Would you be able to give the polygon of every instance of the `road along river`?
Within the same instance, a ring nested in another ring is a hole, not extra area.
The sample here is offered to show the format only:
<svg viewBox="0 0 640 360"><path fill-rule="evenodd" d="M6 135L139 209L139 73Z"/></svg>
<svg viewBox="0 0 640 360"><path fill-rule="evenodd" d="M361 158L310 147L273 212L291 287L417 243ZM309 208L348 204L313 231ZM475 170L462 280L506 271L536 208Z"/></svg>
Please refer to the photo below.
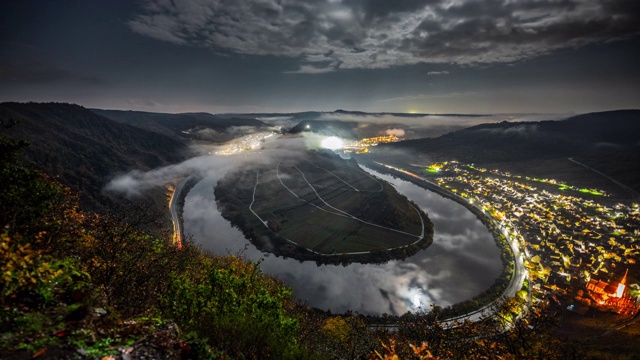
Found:
<svg viewBox="0 0 640 360"><path fill-rule="evenodd" d="M239 230L233 227L219 214L213 193L213 188L218 179L208 177L194 186L186 197L183 214L185 235L193 235L195 242L217 254L238 253L254 261L263 258L261 269L279 278L291 286L295 295L313 307L338 313L350 310L373 315L389 314L400 315L408 311L429 310L432 303L443 307L472 298L491 286L502 270L500 252L487 228L465 207L451 200L404 180L385 175L373 173L395 186L398 192L406 196L427 213L434 224L435 231L433 244L427 249L403 261L392 261L379 265L368 264L330 265L317 266L315 262L300 262L296 260L283 258L259 251L247 241Z"/></svg>

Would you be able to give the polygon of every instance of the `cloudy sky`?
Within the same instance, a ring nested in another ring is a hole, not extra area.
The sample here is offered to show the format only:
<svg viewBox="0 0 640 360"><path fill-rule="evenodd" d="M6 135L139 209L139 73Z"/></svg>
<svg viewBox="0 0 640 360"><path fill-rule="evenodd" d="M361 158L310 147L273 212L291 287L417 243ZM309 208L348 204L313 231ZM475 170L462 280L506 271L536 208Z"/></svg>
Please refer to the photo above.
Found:
<svg viewBox="0 0 640 360"><path fill-rule="evenodd" d="M89 107L170 112L281 112L343 109L373 111L441 113L571 113L640 107L640 0L206 0L55 0L0 1L0 101L57 101L77 103Z"/></svg>

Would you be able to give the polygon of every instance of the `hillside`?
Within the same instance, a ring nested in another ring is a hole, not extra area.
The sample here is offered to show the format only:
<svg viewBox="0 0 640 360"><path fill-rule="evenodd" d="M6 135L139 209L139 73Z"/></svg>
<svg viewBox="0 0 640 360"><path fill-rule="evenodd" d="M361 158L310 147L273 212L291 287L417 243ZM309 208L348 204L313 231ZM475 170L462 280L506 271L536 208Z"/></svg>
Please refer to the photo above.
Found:
<svg viewBox="0 0 640 360"><path fill-rule="evenodd" d="M490 162L511 161L516 158L521 160L593 155L613 149L636 146L640 138L640 111L630 110L626 111L617 111L580 115L561 121L525 122L505 122L479 125L431 139L410 140L389 146L414 150L421 153L447 153L469 162Z"/></svg>
<svg viewBox="0 0 640 360"><path fill-rule="evenodd" d="M457 160L470 163L487 164L524 163L515 165L519 168L552 160L562 160L563 164L571 158L596 169L625 183L637 191L640 190L640 182L636 174L640 174L640 165L636 156L640 151L640 110L620 110L579 115L560 121L524 122L505 122L480 125L457 131L436 138L412 140L380 146L385 149L405 150L422 158L435 161L448 160Z"/></svg>
<svg viewBox="0 0 640 360"><path fill-rule="evenodd" d="M218 183L214 191L223 216L241 229L256 246L269 252L298 259L329 263L370 262L384 262L390 259L407 257L432 243L433 226L428 217L406 198L398 193L391 185L364 172L355 161L346 161L331 153L309 151L297 159L282 159L275 165L240 168L226 175Z"/></svg>
<svg viewBox="0 0 640 360"><path fill-rule="evenodd" d="M60 177L62 182L81 192L83 205L98 209L106 200L102 194L103 187L114 175L132 170L147 170L183 160L186 152L186 146L184 142L156 133L147 131L130 125L114 122L87 109L77 105L57 103L1 103L0 108L0 120L5 123L11 120L19 121L17 126L2 131L14 136L24 139L31 144L24 151L25 158L52 175Z"/></svg>
<svg viewBox="0 0 640 360"><path fill-rule="evenodd" d="M191 113L173 114L136 111L104 110L98 109L91 109L97 114L117 122L134 126L143 129L165 135L171 137L185 139L183 138L223 141L231 139L226 133L232 128L237 127L266 127L267 125L261 121L251 118L240 118L236 117L222 118L206 113Z"/></svg>

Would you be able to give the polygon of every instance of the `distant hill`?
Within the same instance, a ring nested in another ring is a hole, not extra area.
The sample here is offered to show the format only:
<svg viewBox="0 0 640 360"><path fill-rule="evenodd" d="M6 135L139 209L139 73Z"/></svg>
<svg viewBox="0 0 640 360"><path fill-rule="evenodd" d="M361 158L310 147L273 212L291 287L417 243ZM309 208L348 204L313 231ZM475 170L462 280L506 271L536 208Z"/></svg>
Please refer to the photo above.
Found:
<svg viewBox="0 0 640 360"><path fill-rule="evenodd" d="M481 117L488 116L485 114L457 114L453 113L449 114L445 113L436 113L432 114L428 113L413 113L391 112L368 112L338 109L334 111L313 111L290 113L261 113L239 114L218 114L215 116L224 117L240 117L244 118L249 117L255 117L259 118L264 117L282 117L286 116L299 121L304 120L312 120L317 119L323 116L332 115L343 115L366 116L373 116L390 115L400 117L412 118L430 116L444 116L467 117Z"/></svg>
<svg viewBox="0 0 640 360"><path fill-rule="evenodd" d="M435 138L411 140L380 146L387 149L401 149L437 160L453 159L466 162L483 164L545 160L571 157L608 174L640 191L640 163L638 155L640 151L640 110L619 110L580 115L559 121L523 122L505 122L484 124L457 131Z"/></svg>
<svg viewBox="0 0 640 360"><path fill-rule="evenodd" d="M334 120L304 120L291 129L289 132L295 134L303 132L312 132L327 136L334 136L346 139L350 139L354 140L359 138L354 131L358 126L358 123L354 122Z"/></svg>
<svg viewBox="0 0 640 360"><path fill-rule="evenodd" d="M484 124L453 132L437 138L410 140L392 145L398 148L410 149L422 153L446 153L464 161L481 163L546 158L580 156L600 153L604 151L634 146L640 139L640 110L623 110L581 115L560 121L524 122L506 122Z"/></svg>
<svg viewBox="0 0 640 360"><path fill-rule="evenodd" d="M254 118L234 117L220 117L207 113L190 113L174 114L132 111L91 109L95 113L117 122L126 124L172 137L177 138L189 138L224 141L229 139L220 133L224 132L233 127L254 127L258 128L268 126L263 122Z"/></svg>
<svg viewBox="0 0 640 360"><path fill-rule="evenodd" d="M307 112L284 113L243 113L245 114L228 113L216 114L215 116L226 119L233 118L253 119L254 118L258 119L262 118L283 117L289 118L293 121L300 121L304 120L317 119L327 113L326 112L312 111L305 111Z"/></svg>
<svg viewBox="0 0 640 360"><path fill-rule="evenodd" d="M352 115L361 116L378 116L389 115L397 117L413 118L417 118L429 116L441 116L464 117L484 117L489 115L483 114L467 114L445 113L429 114L431 113L419 113L385 112L371 112L353 111L347 110L339 109L332 112L334 114Z"/></svg>
<svg viewBox="0 0 640 360"><path fill-rule="evenodd" d="M226 118L236 117L245 118L255 118L274 126L278 126L296 133L306 131L319 132L315 130L322 129L323 135L334 136L339 136L344 133L346 138L365 138L386 135L391 132L404 138L413 139L434 137L470 126L470 123L476 124L495 121L496 116L483 114L441 114L378 112L372 112L352 111L339 109L331 112L323 112L313 111L293 113L262 113L240 114L216 114L216 116ZM303 121L305 126L311 122L332 122L333 129L327 127L326 125L310 129L300 128ZM348 124L338 124L343 121ZM451 120L446 122L445 118Z"/></svg>
<svg viewBox="0 0 640 360"><path fill-rule="evenodd" d="M59 176L61 181L82 193L82 203L90 208L99 208L106 200L102 194L103 187L114 175L136 169L143 171L183 160L187 150L185 143L167 136L110 120L78 105L58 103L0 103L0 118L4 122L14 118L19 124L11 129L1 131L27 140L31 144L24 151L25 157L54 176Z"/></svg>

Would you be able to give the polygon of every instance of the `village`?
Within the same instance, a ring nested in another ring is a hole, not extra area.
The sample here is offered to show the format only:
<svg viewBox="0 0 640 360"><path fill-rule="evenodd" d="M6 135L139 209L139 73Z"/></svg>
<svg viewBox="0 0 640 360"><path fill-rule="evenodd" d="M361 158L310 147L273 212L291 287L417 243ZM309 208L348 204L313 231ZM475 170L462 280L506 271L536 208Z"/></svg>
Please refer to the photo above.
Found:
<svg viewBox="0 0 640 360"><path fill-rule="evenodd" d="M549 299L558 302L559 297L568 310L583 314L591 308L632 316L638 312L639 298L638 284L629 284L629 279L637 280L637 263L640 259L640 214L638 204L623 204L612 201L605 192L597 189L584 189L550 179L541 179L525 177L451 161L430 165L421 176L463 199L497 221L501 229L509 235L511 241L516 241L524 254L524 263L529 275L532 298L538 301ZM633 277L627 274L632 268Z"/></svg>
<svg viewBox="0 0 640 360"><path fill-rule="evenodd" d="M385 135L369 138L363 138L359 140L350 143L344 144L343 149L344 153L349 153L354 152L357 154L365 154L369 152L369 147L376 146L381 143L393 143L402 140L394 135Z"/></svg>

